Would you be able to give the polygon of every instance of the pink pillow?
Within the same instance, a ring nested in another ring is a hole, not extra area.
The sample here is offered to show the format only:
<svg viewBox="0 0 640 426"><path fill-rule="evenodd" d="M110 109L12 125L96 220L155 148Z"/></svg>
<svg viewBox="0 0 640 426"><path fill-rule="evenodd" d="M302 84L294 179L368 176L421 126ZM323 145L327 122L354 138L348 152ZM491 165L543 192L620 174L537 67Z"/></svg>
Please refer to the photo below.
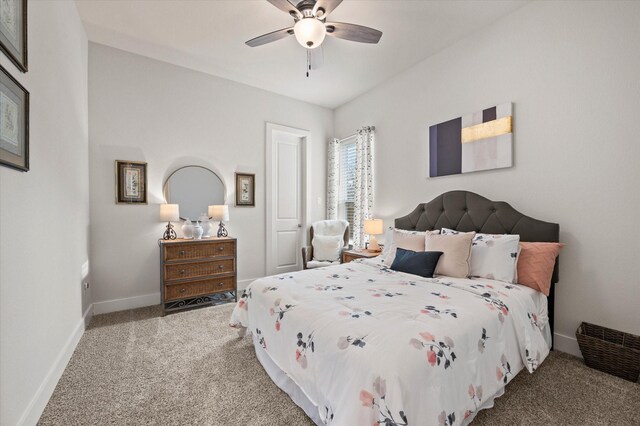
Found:
<svg viewBox="0 0 640 426"><path fill-rule="evenodd" d="M419 252L425 252L425 235L432 233L440 233L440 231L407 231L393 228L392 239L389 248L383 263L387 266L391 266L395 259L397 248L402 248L408 250ZM389 244L386 240L384 244Z"/></svg>
<svg viewBox="0 0 640 426"><path fill-rule="evenodd" d="M520 252L517 263L517 280L518 284L524 285L539 291L547 296L549 295L550 286L556 259L564 244L560 243L524 242L519 242Z"/></svg>

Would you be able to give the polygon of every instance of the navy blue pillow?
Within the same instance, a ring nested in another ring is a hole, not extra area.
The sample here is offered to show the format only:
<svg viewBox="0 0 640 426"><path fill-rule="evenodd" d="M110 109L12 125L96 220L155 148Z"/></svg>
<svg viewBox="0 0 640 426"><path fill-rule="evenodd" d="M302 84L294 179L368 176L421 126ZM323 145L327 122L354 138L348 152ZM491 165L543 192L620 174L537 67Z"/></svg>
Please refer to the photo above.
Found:
<svg viewBox="0 0 640 426"><path fill-rule="evenodd" d="M391 266L392 270L418 275L423 277L432 278L439 259L443 252L437 251L417 252L400 248L397 248L396 256Z"/></svg>

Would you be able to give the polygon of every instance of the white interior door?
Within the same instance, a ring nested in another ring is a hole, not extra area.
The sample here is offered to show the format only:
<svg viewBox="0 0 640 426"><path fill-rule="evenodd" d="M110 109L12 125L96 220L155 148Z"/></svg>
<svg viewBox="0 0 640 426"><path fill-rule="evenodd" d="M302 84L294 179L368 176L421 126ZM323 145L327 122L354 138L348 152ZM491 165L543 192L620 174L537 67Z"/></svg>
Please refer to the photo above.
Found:
<svg viewBox="0 0 640 426"><path fill-rule="evenodd" d="M267 275L272 275L300 270L302 266L301 251L304 229L306 229L304 167L304 156L306 136L296 129L289 129L281 126L269 125L267 135Z"/></svg>

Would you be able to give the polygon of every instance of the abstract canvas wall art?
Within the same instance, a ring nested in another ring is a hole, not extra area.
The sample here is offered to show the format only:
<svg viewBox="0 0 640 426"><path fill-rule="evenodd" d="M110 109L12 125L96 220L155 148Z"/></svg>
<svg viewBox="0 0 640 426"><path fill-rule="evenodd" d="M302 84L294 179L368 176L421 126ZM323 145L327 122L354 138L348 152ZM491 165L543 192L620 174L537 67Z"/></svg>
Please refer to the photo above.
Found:
<svg viewBox="0 0 640 426"><path fill-rule="evenodd" d="M473 172L478 171L512 167L513 163L512 103L505 103L435 125L429 127L429 176L434 177Z"/></svg>

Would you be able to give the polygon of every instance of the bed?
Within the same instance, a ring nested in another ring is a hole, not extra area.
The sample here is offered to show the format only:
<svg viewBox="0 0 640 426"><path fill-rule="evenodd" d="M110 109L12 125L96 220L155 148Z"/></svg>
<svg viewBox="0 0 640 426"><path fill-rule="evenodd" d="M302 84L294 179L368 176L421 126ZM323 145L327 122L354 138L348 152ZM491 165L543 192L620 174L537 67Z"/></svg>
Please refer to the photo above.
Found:
<svg viewBox="0 0 640 426"><path fill-rule="evenodd" d="M491 407L495 398L503 394L506 385L523 369L533 373L549 354L553 325L553 284L558 281L557 264L552 279L552 288L548 297L527 287L488 279L464 279L441 276L426 278L391 270L377 257L329 267L262 278L249 285L235 307L230 322L232 326L251 333L257 357L274 382L292 398L316 424L349 425L457 425L470 423L479 410ZM558 242L559 226L523 215L504 202L495 202L468 191L451 191L443 194L395 221L395 228L422 231L444 228L493 234L519 234L522 242Z"/></svg>

